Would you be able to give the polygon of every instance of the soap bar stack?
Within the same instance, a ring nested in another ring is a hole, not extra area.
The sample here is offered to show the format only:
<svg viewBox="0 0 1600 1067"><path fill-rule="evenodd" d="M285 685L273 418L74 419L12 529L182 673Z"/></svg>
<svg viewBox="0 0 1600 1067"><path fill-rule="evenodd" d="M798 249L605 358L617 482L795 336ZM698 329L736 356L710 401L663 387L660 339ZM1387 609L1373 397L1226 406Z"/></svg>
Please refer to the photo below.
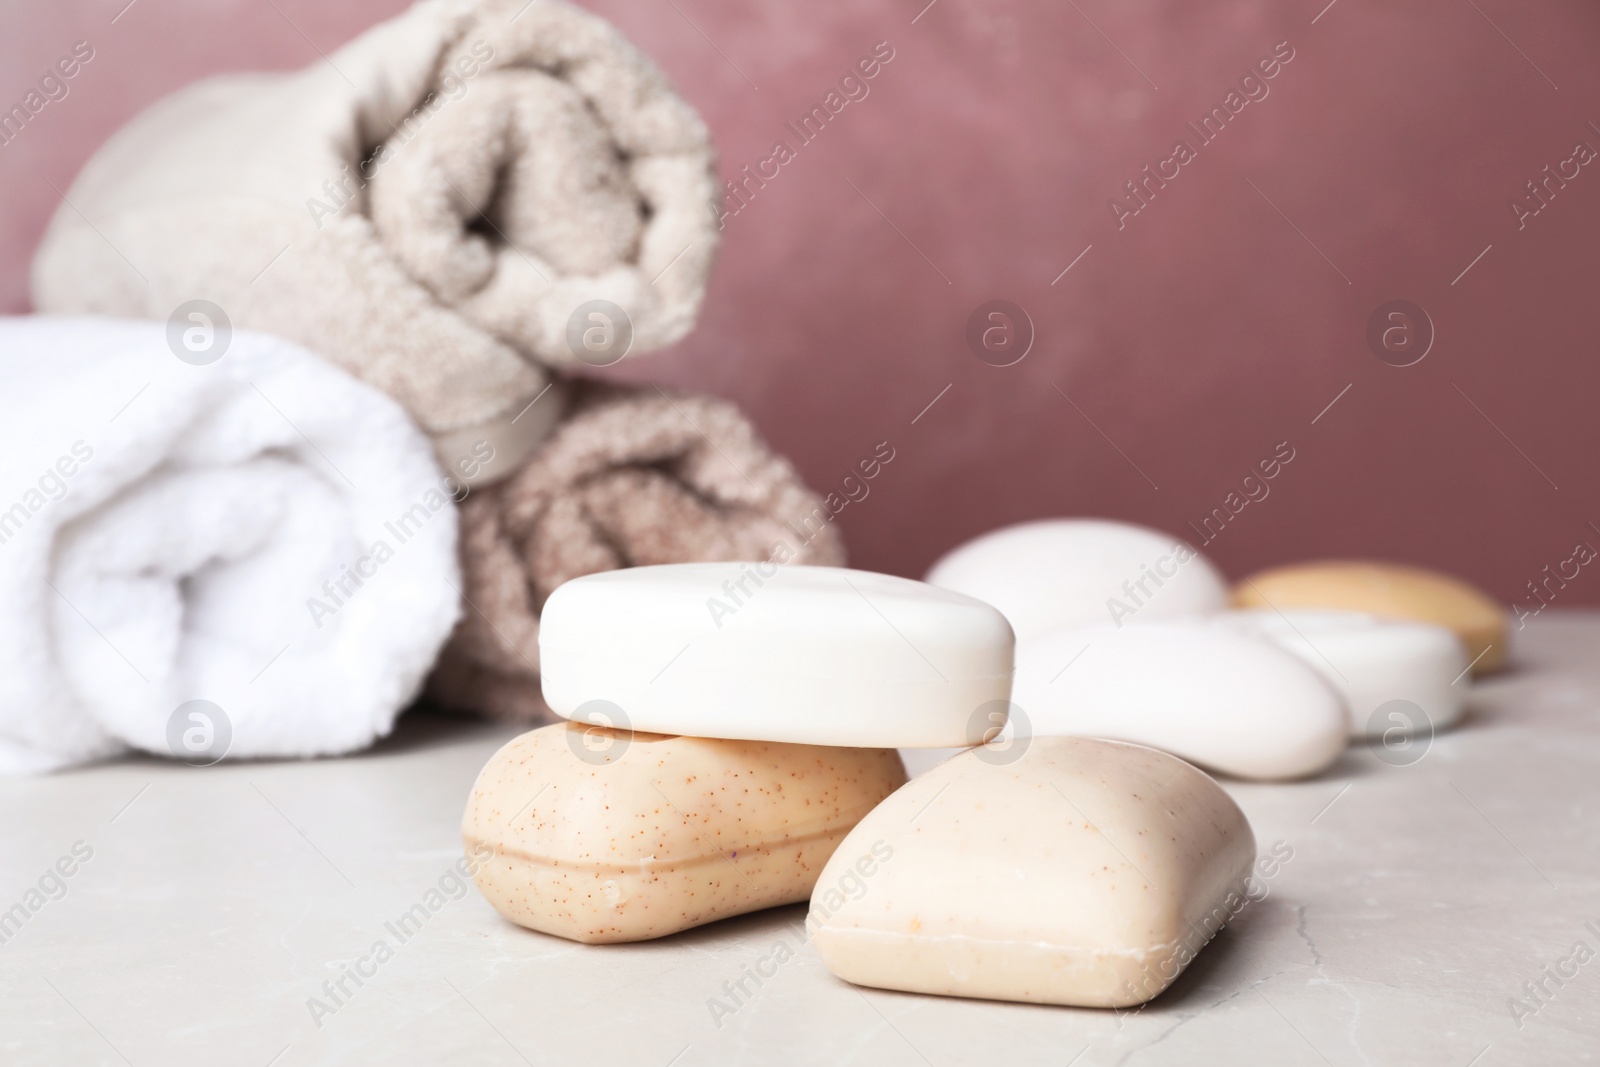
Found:
<svg viewBox="0 0 1600 1067"><path fill-rule="evenodd" d="M497 856L477 877L482 891L504 915L524 926L588 943L652 938L746 911L807 899L823 864L846 832L906 779L895 748L976 744L992 723L978 709L1005 708L1011 682L1014 637L1000 612L974 599L905 579L867 572L765 563L661 565L600 573L569 581L553 592L543 608L540 642L543 693L551 710L569 720L519 737L499 751L480 775L463 823L467 848L488 844Z"/></svg>
<svg viewBox="0 0 1600 1067"><path fill-rule="evenodd" d="M1042 738L1026 746L985 743L1008 721L1014 634L1000 611L972 597L901 578L843 569L745 563L646 567L582 577L558 588L544 606L540 647L545 700L568 721L530 732L504 746L480 773L463 819L468 853L493 855L474 874L484 897L513 923L586 943L654 938L751 910L811 899L808 927L827 966L849 981L898 990L1101 1007L1139 1003L1161 992L1239 906L1254 855L1253 835L1241 812L1211 778L1173 756L1134 745L1077 738ZM967 746L934 773L908 785L895 747Z"/></svg>

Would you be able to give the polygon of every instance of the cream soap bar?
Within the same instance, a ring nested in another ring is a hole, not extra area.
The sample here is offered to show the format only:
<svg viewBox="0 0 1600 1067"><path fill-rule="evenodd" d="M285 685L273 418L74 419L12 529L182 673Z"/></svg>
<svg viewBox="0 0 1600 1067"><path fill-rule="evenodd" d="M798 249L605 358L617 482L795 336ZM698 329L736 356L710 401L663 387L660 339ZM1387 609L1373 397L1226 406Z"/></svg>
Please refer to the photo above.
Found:
<svg viewBox="0 0 1600 1067"><path fill-rule="evenodd" d="M1348 716L1341 698L1311 667L1270 640L1228 630L1203 619L1138 622L1117 628L1107 624L1060 631L1019 645L1014 703L1008 734L1065 735L1112 738L1157 747L1216 771L1246 779L1289 779L1315 774L1336 760L1348 744Z"/></svg>
<svg viewBox="0 0 1600 1067"><path fill-rule="evenodd" d="M907 779L896 752L642 734L560 722L522 735L502 747L478 775L462 821L463 840L468 856L493 855L473 875L482 894L506 919L532 929L586 943L635 941L659 937L725 917L807 899L822 866L855 823Z"/></svg>
<svg viewBox="0 0 1600 1067"><path fill-rule="evenodd" d="M1217 625L1271 640L1316 671L1344 697L1352 738L1382 738L1400 724L1421 729L1414 710L1393 703L1400 701L1420 709L1432 730L1452 726L1461 716L1466 692L1468 661L1464 646L1451 630L1433 624L1383 618L1355 612L1296 609L1223 612L1214 618Z"/></svg>
<svg viewBox="0 0 1600 1067"><path fill-rule="evenodd" d="M543 607L539 640L543 696L555 713L570 719L671 734L869 748L961 746L979 741L991 723L983 709L1004 706L1010 692L1014 638L1003 615L976 599L911 580L863 571L766 563L677 564L626 569L580 577L556 588Z"/></svg>
<svg viewBox="0 0 1600 1067"><path fill-rule="evenodd" d="M894 793L851 831L820 875L806 922L817 951L834 975L860 985L922 993L1086 1007L1124 1007L1147 1001L1165 989L1240 907L1256 849L1250 825L1233 800L1204 773L1172 756L1132 744L1077 738L1036 738L1016 750L979 747L942 763Z"/></svg>
<svg viewBox="0 0 1600 1067"><path fill-rule="evenodd" d="M1002 528L961 545L937 561L925 577L929 583L977 597L995 606L1009 619L1020 641L1064 627L1101 621L1120 622L1135 616L1144 619L1178 617L1212 612L1227 606L1228 588L1219 571L1180 538L1144 527L1100 519L1056 519L1030 522Z"/></svg>
<svg viewBox="0 0 1600 1067"><path fill-rule="evenodd" d="M1242 608L1318 608L1347 610L1441 625L1455 632L1465 647L1475 675L1504 667L1508 661L1506 611L1481 590L1450 576L1417 567L1354 561L1325 561L1280 567L1258 573L1238 584L1233 591L1233 604Z"/></svg>

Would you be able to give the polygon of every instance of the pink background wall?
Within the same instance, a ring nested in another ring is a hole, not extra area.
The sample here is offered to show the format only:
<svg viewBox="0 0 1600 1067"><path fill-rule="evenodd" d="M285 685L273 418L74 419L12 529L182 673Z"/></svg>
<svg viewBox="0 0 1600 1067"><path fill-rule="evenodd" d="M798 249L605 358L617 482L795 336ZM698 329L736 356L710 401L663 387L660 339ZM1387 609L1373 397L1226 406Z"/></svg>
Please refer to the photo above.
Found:
<svg viewBox="0 0 1600 1067"><path fill-rule="evenodd" d="M1599 391L1600 165L1585 166L1522 230L1508 202L1582 140L1600 149L1600 10L1582 0L1336 0L1189 2L1086 0L865 0L817 4L700 0L592 2L654 57L711 123L728 176L763 159L856 60L887 40L895 59L727 225L723 257L698 332L674 351L623 364L625 372L734 397L818 488L829 488L885 438L897 457L840 517L856 565L914 575L954 543L998 524L1052 514L1107 515L1181 532L1220 505L1251 467L1287 440L1296 457L1207 549L1230 574L1312 555L1371 555L1428 564L1472 577L1509 602L1584 539L1600 548ZM27 309L26 264L62 189L100 141L144 105L194 79L223 69L299 67L405 5L399 0L136 0L9 6L0 17L0 103L8 107L76 40L88 39L97 56L0 157L0 309ZM991 297L1021 304L1036 326L1032 351L1013 367L981 363L963 339L969 313ZM1370 313L1396 297L1422 305L1438 334L1428 357L1408 368L1380 363L1363 338ZM1295 56L1211 145L1188 130L1285 39ZM1107 201L1183 138L1197 156L1120 231ZM1600 603L1600 576L1581 573L1559 603Z"/></svg>

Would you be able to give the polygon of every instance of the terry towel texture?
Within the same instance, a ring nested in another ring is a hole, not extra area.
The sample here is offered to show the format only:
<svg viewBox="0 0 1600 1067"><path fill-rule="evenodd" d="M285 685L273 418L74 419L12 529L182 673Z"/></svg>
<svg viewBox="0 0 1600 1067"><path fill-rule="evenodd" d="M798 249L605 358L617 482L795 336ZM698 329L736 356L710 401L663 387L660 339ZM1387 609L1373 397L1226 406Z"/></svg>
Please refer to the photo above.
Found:
<svg viewBox="0 0 1600 1067"><path fill-rule="evenodd" d="M264 330L298 341L396 398L434 439L446 463L478 439L492 442L497 462L480 480L503 477L531 452L562 411L558 389L520 420L516 418L550 381L546 368L597 362L576 338L593 322L582 305L599 298L622 307L631 320L633 353L668 345L687 333L696 318L717 241L712 151L705 125L650 62L605 21L556 0L426 0L297 73L220 76L190 86L147 109L110 140L85 167L57 213L33 265L33 297L39 311L168 318L179 304L198 298L217 303L235 326Z"/></svg>
<svg viewBox="0 0 1600 1067"><path fill-rule="evenodd" d="M804 486L790 464L766 447L737 407L716 399L589 382L577 384L573 413L525 467L503 484L471 494L461 506L467 608L429 685L429 694L443 703L520 721L549 717L538 689L538 612L547 596L562 582L588 573L628 566L691 561L747 560L842 565L845 552L826 505Z"/></svg>
<svg viewBox="0 0 1600 1067"><path fill-rule="evenodd" d="M383 735L415 693L459 615L455 511L426 441L395 402L288 341L246 332L210 335L222 358L203 366L179 360L164 323L33 317L0 319L0 566L0 772L39 772L114 754L128 747L169 755L169 724L180 705L202 699L223 710L234 756L307 756L351 751Z"/></svg>

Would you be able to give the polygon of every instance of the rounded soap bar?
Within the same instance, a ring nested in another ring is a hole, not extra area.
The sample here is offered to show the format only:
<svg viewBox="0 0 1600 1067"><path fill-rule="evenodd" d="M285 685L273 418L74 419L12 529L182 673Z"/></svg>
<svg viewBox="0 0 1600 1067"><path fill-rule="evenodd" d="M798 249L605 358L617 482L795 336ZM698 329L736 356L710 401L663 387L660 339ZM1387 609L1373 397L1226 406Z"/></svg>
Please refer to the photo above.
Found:
<svg viewBox="0 0 1600 1067"><path fill-rule="evenodd" d="M970 744L982 739L983 708L1005 702L1010 692L1014 639L1006 620L993 607L963 595L907 579L848 569L766 563L679 564L625 569L581 577L557 587L544 605L539 636L543 695L550 708L563 717L642 730L713 737L864 747L931 747Z"/></svg>
<svg viewBox="0 0 1600 1067"><path fill-rule="evenodd" d="M1352 738L1383 738L1402 720L1414 730L1424 726L1408 703L1421 711L1431 729L1444 729L1458 721L1464 706L1468 660L1464 647L1453 632L1439 625L1386 618L1355 612L1289 609L1282 612L1264 609L1225 612L1213 617L1215 625L1270 640L1318 672L1344 698Z"/></svg>
<svg viewBox="0 0 1600 1067"><path fill-rule="evenodd" d="M1482 591L1456 578L1421 568L1389 564L1352 561L1326 561L1287 566L1264 571L1242 581L1232 590L1235 607L1324 608L1364 612L1384 617L1415 620L1444 626L1455 632L1465 645L1475 676L1507 665L1507 620L1505 610Z"/></svg>
<svg viewBox="0 0 1600 1067"><path fill-rule="evenodd" d="M1106 624L1064 630L1019 644L1013 707L1007 737L1069 735L1112 738L1156 747L1214 770L1241 778L1276 780L1314 775L1336 760L1348 743L1348 719L1341 697L1306 663L1268 640L1238 633L1198 619L1143 622L1119 628Z"/></svg>
<svg viewBox="0 0 1600 1067"><path fill-rule="evenodd" d="M854 824L907 779L894 751L671 737L559 723L521 735L500 749L479 774L461 824L468 856L493 855L478 865L473 879L486 899L507 919L529 928L586 943L635 941L659 937L728 916L807 899L821 867Z"/></svg>
<svg viewBox="0 0 1600 1067"><path fill-rule="evenodd" d="M859 985L932 994L1091 1007L1122 1007L1145 1002L1165 989L1223 925L1241 909L1256 847L1250 825L1234 801L1203 772L1169 755L1136 745L1079 738L1036 738L1025 748L1003 751L984 745L943 762L894 793L854 828L826 864L812 894L807 923L813 945L833 974Z"/></svg>
<svg viewBox="0 0 1600 1067"><path fill-rule="evenodd" d="M1194 615L1222 609L1227 603L1227 585L1215 567L1180 538L1136 525L1097 519L1059 519L1029 522L999 529L961 545L937 561L925 577L929 583L973 596L996 606L1010 620L1019 641L1067 626L1099 621L1122 622L1137 615L1141 619Z"/></svg>

